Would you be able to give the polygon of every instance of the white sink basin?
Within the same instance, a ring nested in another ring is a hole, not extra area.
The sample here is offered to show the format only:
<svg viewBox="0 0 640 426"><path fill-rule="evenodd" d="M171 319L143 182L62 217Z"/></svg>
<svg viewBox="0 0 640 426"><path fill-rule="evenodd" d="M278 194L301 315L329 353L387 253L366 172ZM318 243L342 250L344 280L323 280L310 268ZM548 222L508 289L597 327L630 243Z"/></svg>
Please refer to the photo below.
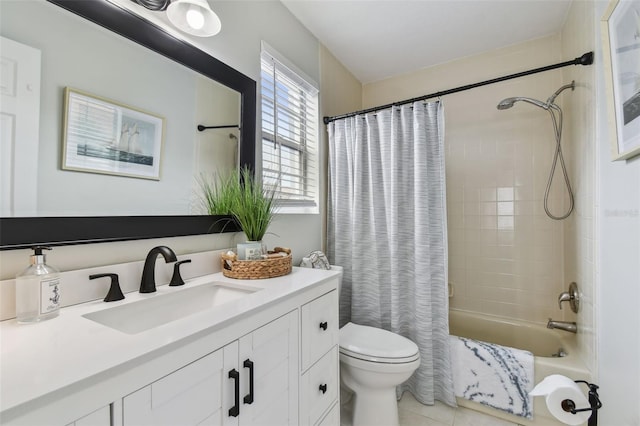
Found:
<svg viewBox="0 0 640 426"><path fill-rule="evenodd" d="M171 293L159 295L152 295L146 299L86 314L83 317L101 324L128 334L136 334L223 304L241 298L258 290L253 288L233 286L223 282L212 282L187 289L181 289Z"/></svg>

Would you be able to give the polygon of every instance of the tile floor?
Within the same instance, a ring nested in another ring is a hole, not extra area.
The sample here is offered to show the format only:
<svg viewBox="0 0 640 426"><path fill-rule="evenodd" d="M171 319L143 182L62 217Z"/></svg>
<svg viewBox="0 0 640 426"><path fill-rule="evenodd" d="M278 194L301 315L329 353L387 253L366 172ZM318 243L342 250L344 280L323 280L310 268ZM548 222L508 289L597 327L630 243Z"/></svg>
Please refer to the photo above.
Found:
<svg viewBox="0 0 640 426"><path fill-rule="evenodd" d="M405 392L402 398L399 402L399 418L401 426L518 426L517 424L462 407L454 408L448 406L438 401L434 406L428 406L418 403L410 393Z"/></svg>
<svg viewBox="0 0 640 426"><path fill-rule="evenodd" d="M518 426L517 424L461 407L456 408L452 408L442 403L437 401L434 406L426 406L416 401L410 393L405 392L402 398L399 402L399 414L400 426ZM350 414L348 405L341 406L341 426L352 426L348 420Z"/></svg>

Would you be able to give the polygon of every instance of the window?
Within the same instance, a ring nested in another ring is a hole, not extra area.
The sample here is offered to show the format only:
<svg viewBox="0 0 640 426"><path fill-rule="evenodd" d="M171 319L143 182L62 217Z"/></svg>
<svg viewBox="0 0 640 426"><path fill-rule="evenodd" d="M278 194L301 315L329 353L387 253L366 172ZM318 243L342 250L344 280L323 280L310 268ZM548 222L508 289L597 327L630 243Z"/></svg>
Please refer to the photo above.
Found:
<svg viewBox="0 0 640 426"><path fill-rule="evenodd" d="M286 212L288 207L309 207L317 209L318 183L317 173L318 165L317 153L318 129L318 91L314 86L269 53L263 49L261 57L262 137L262 171L263 183L277 187L277 195Z"/></svg>

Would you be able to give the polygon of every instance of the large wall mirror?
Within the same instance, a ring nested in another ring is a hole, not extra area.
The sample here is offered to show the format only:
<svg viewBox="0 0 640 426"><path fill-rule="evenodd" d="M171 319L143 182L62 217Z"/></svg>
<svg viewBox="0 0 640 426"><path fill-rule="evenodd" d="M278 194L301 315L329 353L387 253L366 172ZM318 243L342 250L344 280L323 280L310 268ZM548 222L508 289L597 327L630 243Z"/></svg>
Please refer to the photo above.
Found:
<svg viewBox="0 0 640 426"><path fill-rule="evenodd" d="M225 221L205 215L198 200L198 178L216 173L226 173L241 164L253 168L255 155L256 85L253 80L186 42L177 39L144 19L105 0L50 0L22 2L3 2L0 30L3 38L2 81L3 96L17 96L14 92L26 90L23 99L31 97L31 111L22 105L17 111L2 111L2 134L0 224L0 249L22 248L36 244L55 245L203 234L222 231ZM160 117L163 123L154 129L161 132L160 149L144 159L160 165L158 176L137 176L121 171L137 160L149 138L139 141L148 117ZM71 114L85 114L92 137L94 120L101 141L95 144L104 152L92 159L63 135L63 127L69 132ZM81 94L82 110L78 113L65 102L65 88ZM40 84L21 84L25 77L19 73L30 67L38 74ZM70 153L82 161L89 160L88 167L64 167L63 155L67 159ZM5 57L5 45L17 41L16 59ZM29 57L29 48L40 54L40 64L33 65ZM198 124L209 126L238 126L198 131ZM105 126L101 119L108 112L106 122L116 124ZM129 115L142 113L129 124ZM36 121L25 125L25 115ZM117 161L111 156L114 151L120 152ZM17 128L16 121L23 125L23 131Z"/></svg>

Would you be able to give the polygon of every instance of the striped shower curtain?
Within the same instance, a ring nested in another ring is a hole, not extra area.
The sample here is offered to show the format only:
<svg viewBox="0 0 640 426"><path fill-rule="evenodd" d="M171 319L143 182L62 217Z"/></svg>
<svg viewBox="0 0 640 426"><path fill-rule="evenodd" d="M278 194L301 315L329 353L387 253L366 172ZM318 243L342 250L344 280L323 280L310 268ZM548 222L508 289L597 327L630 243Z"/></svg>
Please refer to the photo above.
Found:
<svg viewBox="0 0 640 426"><path fill-rule="evenodd" d="M455 406L448 337L447 258L443 107L440 101L428 103L419 102L334 121L328 124L329 142L329 181L327 253L331 262L344 268L343 283L340 296L340 326L349 321L390 330L414 341L420 349L421 365L411 378L398 389L399 394L408 389L422 404L433 404L435 399Z"/></svg>

